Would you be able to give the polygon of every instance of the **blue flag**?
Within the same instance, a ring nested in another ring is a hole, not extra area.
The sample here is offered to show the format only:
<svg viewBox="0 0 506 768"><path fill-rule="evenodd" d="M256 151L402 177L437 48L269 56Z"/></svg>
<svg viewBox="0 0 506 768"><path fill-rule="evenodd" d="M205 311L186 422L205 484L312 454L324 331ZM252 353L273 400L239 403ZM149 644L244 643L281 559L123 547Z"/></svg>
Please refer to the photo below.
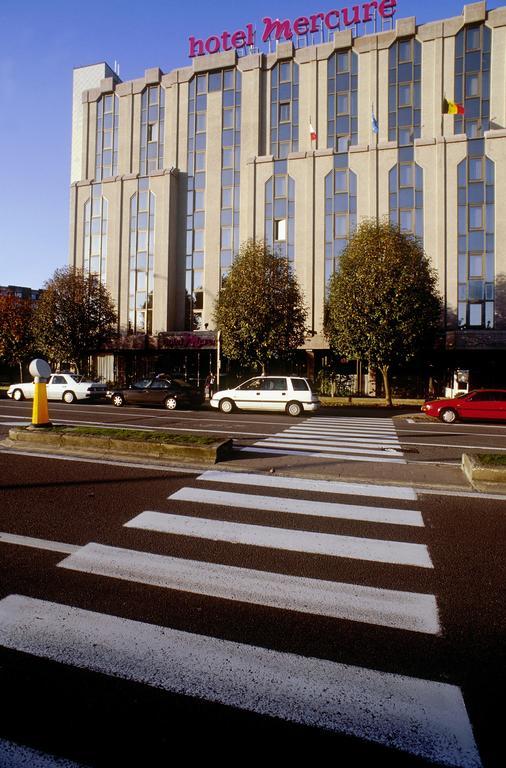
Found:
<svg viewBox="0 0 506 768"><path fill-rule="evenodd" d="M372 110L371 117L371 121L372 129L373 133L378 134L379 130L377 118L375 116L373 111Z"/></svg>

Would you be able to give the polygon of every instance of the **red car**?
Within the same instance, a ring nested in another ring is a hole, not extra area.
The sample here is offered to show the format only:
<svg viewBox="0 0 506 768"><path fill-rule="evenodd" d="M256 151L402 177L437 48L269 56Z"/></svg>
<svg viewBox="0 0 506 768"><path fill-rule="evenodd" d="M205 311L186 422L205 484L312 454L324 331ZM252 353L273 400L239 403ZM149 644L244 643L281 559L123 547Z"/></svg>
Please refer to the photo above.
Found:
<svg viewBox="0 0 506 768"><path fill-rule="evenodd" d="M506 420L506 390L482 390L473 390L475 391L449 399L442 399L427 401L422 405L421 410L427 415L438 418L445 423L453 423L459 419L500 420Z"/></svg>

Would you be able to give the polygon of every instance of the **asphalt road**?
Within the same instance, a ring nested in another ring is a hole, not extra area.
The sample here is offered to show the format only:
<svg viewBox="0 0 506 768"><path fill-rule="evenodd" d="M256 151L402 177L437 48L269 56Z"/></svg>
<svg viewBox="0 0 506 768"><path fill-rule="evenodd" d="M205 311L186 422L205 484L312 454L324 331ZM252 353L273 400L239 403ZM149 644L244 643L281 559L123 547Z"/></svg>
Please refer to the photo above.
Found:
<svg viewBox="0 0 506 768"><path fill-rule="evenodd" d="M163 766L181 749L188 756L237 757L238 748L253 758L282 748L285 756L310 750L312 760L328 749L342 766L361 759L366 765L415 766L442 764L494 767L503 764L504 641L506 625L504 601L504 553L506 500L465 493L414 492L410 487L314 484L297 477L135 468L100 462L0 454L0 688L4 705L0 728L0 765L9 765L10 743L91 766ZM188 420L196 414L139 415L141 419ZM247 429L272 420L264 415L234 422ZM88 410L113 418L109 408L70 409L84 416ZM208 425L219 423L213 413L196 416ZM274 430L284 420L274 417Z"/></svg>

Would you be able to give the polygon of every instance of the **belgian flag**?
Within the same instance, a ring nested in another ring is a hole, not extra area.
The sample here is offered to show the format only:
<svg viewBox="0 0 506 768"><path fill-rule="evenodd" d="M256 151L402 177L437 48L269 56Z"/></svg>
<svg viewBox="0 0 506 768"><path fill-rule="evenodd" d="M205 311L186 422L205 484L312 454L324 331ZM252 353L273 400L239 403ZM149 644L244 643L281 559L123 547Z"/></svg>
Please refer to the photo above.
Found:
<svg viewBox="0 0 506 768"><path fill-rule="evenodd" d="M448 99L444 98L443 103L443 108L442 110L444 114L464 114L465 110L464 111L464 106Z"/></svg>

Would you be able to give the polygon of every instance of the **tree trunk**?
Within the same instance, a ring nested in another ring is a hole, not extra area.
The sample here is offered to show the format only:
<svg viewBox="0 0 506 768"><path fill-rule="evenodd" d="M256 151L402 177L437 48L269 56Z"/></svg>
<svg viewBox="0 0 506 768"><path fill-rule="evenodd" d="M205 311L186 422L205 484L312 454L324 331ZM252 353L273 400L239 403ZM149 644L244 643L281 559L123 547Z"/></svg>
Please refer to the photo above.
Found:
<svg viewBox="0 0 506 768"><path fill-rule="evenodd" d="M384 387L386 404L387 407L392 407L393 403L392 402L392 398L390 385L389 374L389 365L385 365L379 368L382 374Z"/></svg>

